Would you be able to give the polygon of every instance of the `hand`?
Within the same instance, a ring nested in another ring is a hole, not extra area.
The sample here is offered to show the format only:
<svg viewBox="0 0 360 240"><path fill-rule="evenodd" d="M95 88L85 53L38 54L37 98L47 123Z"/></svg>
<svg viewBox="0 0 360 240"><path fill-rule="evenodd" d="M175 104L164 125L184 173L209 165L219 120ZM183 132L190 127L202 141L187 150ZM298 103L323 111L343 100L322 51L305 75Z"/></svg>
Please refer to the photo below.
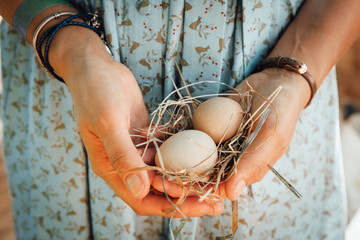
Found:
<svg viewBox="0 0 360 240"><path fill-rule="evenodd" d="M49 56L55 70L64 78L73 99L75 116L77 121L81 136L87 150L93 171L107 182L123 201L127 203L135 212L141 215L156 215L170 217L172 213L165 213L161 210L173 207L166 197L157 195L149 191L152 180L155 175L153 171L130 171L136 168L146 167L145 161L149 162L153 161L154 151L147 151L143 161L141 157L142 149L136 149L134 144L137 140L131 138L129 133L132 128L142 128L148 126L148 114L144 104L140 90L134 77L130 70L123 65L114 61L107 53L99 38L87 29L68 27L59 32L53 42L54 46ZM187 216L198 216L221 213L222 209L218 205L213 208L206 202L198 203L198 198L188 197L179 209ZM174 217L182 217L178 211ZM81 44L75 42L82 40ZM70 37L75 37L71 42ZM75 47L71 47L73 43Z"/></svg>
<svg viewBox="0 0 360 240"><path fill-rule="evenodd" d="M189 184L181 186L177 183L167 180L167 177L163 178L163 174L155 174L151 181L151 185L155 191L159 194L164 195L165 193L169 196L173 198L181 198L185 196L188 197L202 197L202 193L197 190L199 186L198 184L193 185L191 188ZM219 206L223 206L223 203L221 201L225 199L225 184L220 184L217 188L215 193L213 189L210 194L204 200L212 204L218 204ZM158 129L162 129L162 126L157 126L157 129L152 128L151 131L153 131L153 135L155 138L165 140L165 135L162 131L158 131ZM145 138L148 134L149 128L144 128L141 132L137 133ZM149 151L155 156L156 152L156 148L151 146L146 150ZM154 161L154 157L149 158L147 164L150 165L155 165ZM206 192L214 186L212 185L206 187L203 191Z"/></svg>
<svg viewBox="0 0 360 240"><path fill-rule="evenodd" d="M241 193L244 187L259 181L265 176L268 171L268 164L273 165L284 153L287 149L292 138L299 115L307 103L310 97L310 89L305 79L301 75L283 69L269 68L250 76L235 88L242 92L246 92L249 88L246 81L258 92L267 98L280 86L284 87L274 101L269 115L254 141L240 160L237 167L237 174L234 174L226 183L226 195L231 200L237 199ZM253 112L265 101L254 93L253 104L251 110Z"/></svg>
<svg viewBox="0 0 360 240"><path fill-rule="evenodd" d="M151 184L154 188L156 190L160 193L164 193L164 192L173 198L179 198L184 195L188 196L189 197L200 197L204 195L196 190L193 189L199 187L196 183L191 189L189 185L180 186L173 182L169 181L165 178L165 180L163 183L163 179L162 175L155 175L153 179L152 180L152 184ZM225 184L221 183L218 187L215 192L212 190L212 194L208 197L204 199L206 201L210 203L212 202L210 201L215 201L221 206L222 206L222 202L225 198L226 197L225 192ZM210 185L211 186L207 187L202 191L206 192L214 185Z"/></svg>

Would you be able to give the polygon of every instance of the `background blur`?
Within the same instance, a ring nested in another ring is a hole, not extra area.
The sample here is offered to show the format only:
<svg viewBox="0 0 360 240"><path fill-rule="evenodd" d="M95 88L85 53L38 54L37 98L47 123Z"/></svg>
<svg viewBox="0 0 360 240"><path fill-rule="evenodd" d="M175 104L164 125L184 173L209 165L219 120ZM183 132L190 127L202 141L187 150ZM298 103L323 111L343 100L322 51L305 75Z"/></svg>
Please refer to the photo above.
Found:
<svg viewBox="0 0 360 240"><path fill-rule="evenodd" d="M345 54L337 65L338 83L340 100L341 122L341 133L343 149L344 164L345 176L348 200L349 222L346 234L346 240L360 240L360 148L360 37ZM0 209L0 240L11 240L15 239L10 206L9 194L4 165L2 151L2 122L0 121ZM1 92L1 84L0 89Z"/></svg>
<svg viewBox="0 0 360 240"><path fill-rule="evenodd" d="M340 100L340 110L342 114L341 125L342 148L343 148L344 167L348 204L349 223L346 234L346 240L360 240L360 38L359 38L353 45L343 56L337 65L338 84Z"/></svg>

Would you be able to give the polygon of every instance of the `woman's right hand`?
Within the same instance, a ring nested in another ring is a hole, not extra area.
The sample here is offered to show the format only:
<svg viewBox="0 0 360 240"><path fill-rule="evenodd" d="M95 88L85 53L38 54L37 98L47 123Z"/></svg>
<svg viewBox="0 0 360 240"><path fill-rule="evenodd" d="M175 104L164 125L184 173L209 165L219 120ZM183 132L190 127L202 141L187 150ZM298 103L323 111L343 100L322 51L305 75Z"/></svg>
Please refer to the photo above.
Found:
<svg viewBox="0 0 360 240"><path fill-rule="evenodd" d="M128 204L135 212L141 215L156 215L170 217L172 213L164 213L162 210L173 206L165 196L155 194L149 190L156 173L149 171L130 171L147 165L141 157L141 150L135 147L134 140L130 136L130 130L134 128L143 128L148 126L148 114L137 82L130 70L125 66L113 60L106 51L104 46L98 36L88 29L70 26L60 30L54 38L49 55L50 62L57 73L64 78L73 99L75 115L82 139L86 147L93 171L107 182L122 200ZM213 206L205 202L199 202L197 197L188 197L180 208L185 215L191 217L206 215L218 214L222 212L222 208L215 204ZM149 162L153 161L155 151L149 151L144 159ZM174 217L183 217L178 211Z"/></svg>

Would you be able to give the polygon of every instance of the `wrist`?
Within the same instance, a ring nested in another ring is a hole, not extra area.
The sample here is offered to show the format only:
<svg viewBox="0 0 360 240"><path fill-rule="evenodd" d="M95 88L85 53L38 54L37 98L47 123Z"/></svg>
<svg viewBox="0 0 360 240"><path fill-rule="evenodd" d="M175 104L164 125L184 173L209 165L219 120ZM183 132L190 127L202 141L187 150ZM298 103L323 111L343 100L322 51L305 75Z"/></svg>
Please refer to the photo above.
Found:
<svg viewBox="0 0 360 240"><path fill-rule="evenodd" d="M267 68L279 68L284 69L288 71L293 72L301 76L307 83L311 91L310 92L310 97L308 102L305 107L306 108L311 102L317 90L316 82L309 72L307 70L307 66L303 63L293 58L278 56L279 57L274 57L268 58L262 61L261 61L257 67L257 71L260 71Z"/></svg>
<svg viewBox="0 0 360 240"><path fill-rule="evenodd" d="M274 68L267 68L262 70L261 73L268 75L268 79L279 79L278 85L283 87L282 93L290 95L288 97L294 100L294 102L299 103L300 111L305 108L311 96L311 90L306 80L299 74L282 68L278 68L272 67Z"/></svg>
<svg viewBox="0 0 360 240"><path fill-rule="evenodd" d="M31 45L32 43L33 37L35 33L35 29L40 25L43 20L52 15L55 13L68 12L78 13L78 11L74 8L68 5L59 4L61 5L57 5L49 7L40 12L31 22L28 27L26 35L27 40ZM62 16L58 18L51 21L45 25L39 33L40 37L46 30L59 23L66 19L69 16Z"/></svg>
<svg viewBox="0 0 360 240"><path fill-rule="evenodd" d="M61 76L66 81L71 78L70 76L79 74L87 70L91 64L95 64L103 61L112 62L114 61L107 51L104 44L99 36L91 30L86 28L75 26L68 26L60 29L54 36L49 52L49 61L55 72Z"/></svg>

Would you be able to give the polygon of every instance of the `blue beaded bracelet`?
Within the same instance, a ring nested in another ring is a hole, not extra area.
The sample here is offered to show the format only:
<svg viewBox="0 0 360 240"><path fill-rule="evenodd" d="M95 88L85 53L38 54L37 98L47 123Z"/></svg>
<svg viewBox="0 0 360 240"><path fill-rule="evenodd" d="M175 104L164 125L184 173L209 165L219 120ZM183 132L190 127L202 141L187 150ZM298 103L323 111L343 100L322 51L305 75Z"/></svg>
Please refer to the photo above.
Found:
<svg viewBox="0 0 360 240"><path fill-rule="evenodd" d="M102 33L99 29L100 25L97 19L97 14L92 15L88 14L77 14L66 19L60 23L52 27L45 32L40 38L36 44L36 50L40 60L44 68L55 78L61 82L65 83L63 79L57 74L49 63L48 54L51 43L55 35L62 27L71 26L78 26L87 28L93 30L104 42L110 54L109 48L107 42L106 42ZM77 18L81 18L85 20L89 21L89 23L85 23L81 22L71 21ZM45 45L44 54L42 54L41 48L46 38L47 38Z"/></svg>

